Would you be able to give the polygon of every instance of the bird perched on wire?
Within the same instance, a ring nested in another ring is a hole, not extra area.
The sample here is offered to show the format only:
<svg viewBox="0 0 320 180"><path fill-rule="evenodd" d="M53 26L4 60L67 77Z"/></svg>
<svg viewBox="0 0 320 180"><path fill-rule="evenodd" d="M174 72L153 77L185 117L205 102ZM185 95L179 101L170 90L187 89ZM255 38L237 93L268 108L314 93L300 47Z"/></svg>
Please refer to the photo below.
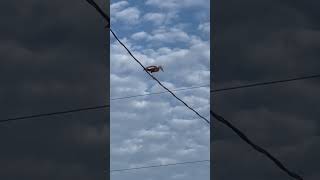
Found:
<svg viewBox="0 0 320 180"><path fill-rule="evenodd" d="M150 72L151 73L158 72L159 70L163 71L163 70L162 66L149 66L145 68L145 70Z"/></svg>

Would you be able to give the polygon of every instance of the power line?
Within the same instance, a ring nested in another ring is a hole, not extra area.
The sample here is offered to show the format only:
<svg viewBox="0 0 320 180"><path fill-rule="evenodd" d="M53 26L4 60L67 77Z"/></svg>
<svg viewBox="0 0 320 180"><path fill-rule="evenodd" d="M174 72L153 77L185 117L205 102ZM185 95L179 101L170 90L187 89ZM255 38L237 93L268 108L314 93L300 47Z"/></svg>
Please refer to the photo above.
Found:
<svg viewBox="0 0 320 180"><path fill-rule="evenodd" d="M320 78L320 74L314 74L316 75L311 75L298 77L294 78L278 80L270 81L261 82L250 84L237 86L222 88L212 90L209 92L217 92L233 90L238 89L248 88L262 86L270 85L274 84L285 83L294 81L298 81L302 80L311 79Z"/></svg>
<svg viewBox="0 0 320 180"><path fill-rule="evenodd" d="M233 130L238 136L253 148L257 151L263 154L269 158L272 161L282 170L287 173L290 177L300 180L303 180L303 178L297 174L289 170L276 158L267 151L261 147L255 144L243 133L237 128L228 121L221 116L212 111L210 111L210 114L218 121L222 123Z"/></svg>
<svg viewBox="0 0 320 180"><path fill-rule="evenodd" d="M65 114L70 113L86 111L93 110L109 108L111 106L106 104L106 105L95 106L82 108L75 109L63 111L54 112L48 113L36 114L24 116L22 116L10 118L0 120L0 124L3 123L13 121L18 121L23 120L36 118L49 116ZM146 94L137 95L129 96L114 98L109 99L111 100L115 100L126 99L135 97L153 95L158 94L167 93L167 91L161 91L163 92L159 92ZM176 89L172 91L182 91L186 90L199 88L208 86L210 85L203 85L201 86L197 86L186 88Z"/></svg>
<svg viewBox="0 0 320 180"><path fill-rule="evenodd" d="M262 82L250 84L245 85L222 88L210 90L210 92L214 92L216 93L224 91L247 88L262 86L266 86L267 85L283 83L292 81L296 81L308 79L319 78L320 76L319 74L315 74L317 75L312 75L299 77L295 78L279 80ZM17 117L5 119L0 120L0 123L11 121L14 121L28 119L41 117L68 113L85 111L89 110L100 109L105 108L110 106L108 105L102 105L104 106L99 106L84 108L75 109L66 111L48 113L42 114L38 114L26 116ZM110 100L117 100L131 98L136 97L153 95L158 94L168 93L168 91L164 91L160 92L145 94L136 95L123 97L113 98ZM194 89L208 86L210 85L202 85L204 86L200 86L187 88L172 90L173 91L180 91L190 89ZM94 8L99 7L91 0L86 0L91 4L95 4ZM103 11L102 14L104 14ZM106 17L108 17L107 14Z"/></svg>
<svg viewBox="0 0 320 180"><path fill-rule="evenodd" d="M155 165L149 166L137 167L133 168L119 169L110 170L110 172L118 172L129 171L143 169L155 168L162 167L173 166L178 165L193 164L197 163L210 162L210 160L199 160L197 161L190 161L186 162L174 163L169 164Z"/></svg>
<svg viewBox="0 0 320 180"><path fill-rule="evenodd" d="M300 77L285 79L268 81L255 83L248 84L244 85L236 86L232 86L223 88L219 88L210 90L210 92L214 93L218 93L226 91L241 89L244 89L254 87L266 86L269 85L286 83L290 82L299 81L303 80L320 78L320 74L316 74L314 75L300 76ZM151 93L134 95L130 96L118 97L109 99L111 100L111 101L139 97L162 94L167 93L169 92L167 91L161 91L159 92ZM170 91L182 91L192 89L196 89L204 87L208 87L211 85L203 85L199 86L194 86L186 88L176 89Z"/></svg>
<svg viewBox="0 0 320 180"><path fill-rule="evenodd" d="M23 120L36 118L49 116L65 114L71 113L84 111L95 110L100 109L107 108L110 106L108 105L100 105L102 106L97 106L82 108L69 110L63 111L54 112L50 113L37 114L25 116L16 117L12 118L4 119L0 120L0 123L4 123L12 121L19 121Z"/></svg>
<svg viewBox="0 0 320 180"><path fill-rule="evenodd" d="M191 110L195 113L202 119L210 125L210 121L203 116L201 115L195 110L186 103L181 99L178 97L170 90L165 86L155 77L152 74L145 70L146 69L143 65L131 52L121 41L116 35L110 27L110 30L113 35L117 40L127 51L132 58L141 66L150 77L156 81L159 85L165 89L178 100L184 104L187 108Z"/></svg>
<svg viewBox="0 0 320 180"><path fill-rule="evenodd" d="M107 20L108 24L106 27L110 27L110 19L108 15L104 13L101 9L96 3L94 0L86 0L89 4L93 6L103 17Z"/></svg>
<svg viewBox="0 0 320 180"><path fill-rule="evenodd" d="M117 36L111 28L110 29L109 27L110 31L116 39L126 50L129 54L143 69L149 76L153 79L162 87L175 97L178 100L184 104L187 108L191 110L195 113L202 119L210 125L210 121L203 116L201 115L195 110L186 103L181 99L178 97L170 90L165 86L155 77L150 73L148 72L144 66L132 53L126 46L126 45L122 43L122 42ZM109 16L104 13L101 9L94 1L95 0L86 0L89 4L93 6L107 21L108 23L109 26L110 24L110 20Z"/></svg>
<svg viewBox="0 0 320 180"><path fill-rule="evenodd" d="M318 78L320 77L319 73L315 75L305 76L295 78L280 80L256 83L252 84L237 86L210 90L210 92L219 92L232 90L239 89L255 87L259 86L263 86L280 83L284 83L286 82L303 80L308 79ZM69 113L85 111L89 110L100 109L105 108L110 106L108 105L102 105L104 106L99 106L84 108L75 109L66 111L48 113L42 114L38 114L26 116L11 118L0 120L0 124L5 122L22 120L41 117L56 115ZM198 115L199 115L196 111L191 108L179 98L174 95L170 90L165 87L153 76L148 72L146 71L149 75L159 83L163 87L168 91L166 91L153 93L137 95L129 96L125 97L113 98L110 100L117 100L130 98L144 96L152 95L156 94L160 94L169 92L179 100L185 104L188 108L192 110ZM99 7L93 0L85 0L91 5L106 19L108 23L108 28L110 25L110 19ZM113 34L116 38L126 49L133 58L144 68L144 66L138 61L136 59L132 54L126 47L117 37L111 29L110 29ZM204 86L193 87L181 89L173 90L174 91L180 91L190 89L194 89L204 87L210 85L202 85ZM200 115L201 118L206 120L207 123L210 123L207 119Z"/></svg>
<svg viewBox="0 0 320 180"><path fill-rule="evenodd" d="M300 176L290 171L278 160L265 150L251 142L243 133L222 117L218 115L212 111L210 111L211 115L215 117L218 121L224 124L230 128L235 132L246 142L259 152L265 155L273 161L278 167L284 171L290 176L300 180L304 180ZM14 121L27 119L54 115L70 113L89 110L98 109L109 107L109 105L100 106L85 108L57 112L51 113L41 114L11 118L3 120L0 120L1 123L10 121ZM285 82L300 80L305 79L316 78L320 76L319 74L314 76L309 76L291 79L283 80L268 82L258 83L254 84L235 87L226 88L213 90L213 92L225 91L228 90L258 86L266 85ZM209 125L210 123L206 118L202 116L196 111L192 108L187 105L184 101L179 98L171 91L160 82L160 81L147 71L146 71L148 75L158 82L159 84L187 107L191 110L195 112L198 116L205 120ZM141 64L139 60L136 59L128 48L123 44L112 30L110 27L110 30L114 36L118 41L128 52L140 65L144 69L146 68ZM110 25L110 22L108 16L104 14L102 10L92 1L87 0L90 4L94 6L107 20ZM154 167L174 165L175 164L166 164L168 165L149 166L149 168ZM148 168L146 167L142 167L138 168L130 168L133 169L137 169ZM123 171L129 169L123 169L121 170L112 170L115 171Z"/></svg>
<svg viewBox="0 0 320 180"><path fill-rule="evenodd" d="M244 141L250 145L257 151L265 155L275 163L278 167L284 171L290 176L296 179L303 180L300 176L294 173L289 170L278 160L265 150L248 139L246 135L244 134L221 116L217 114L210 110L211 115L215 117L218 121L224 124L230 128L240 136ZM41 114L26 116L11 118L3 120L0 120L1 123L5 122L21 120L33 118L63 114L91 110L105 108L110 106L108 105L99 106L84 108L58 112ZM225 91L228 90L258 86L273 84L277 83L293 81L313 78L320 77L320 74L315 76L304 77L270 82L258 83L254 84L235 87L226 88L213 90L213 92ZM202 116L196 111L179 98L170 90L161 83L160 81L147 71L145 72L156 81L165 89L192 111L194 111L197 115L203 119L209 124L210 123L206 118ZM111 170L111 172L120 171L125 171L137 169L141 169L159 167L176 165L180 164L197 163L206 161L210 160L204 160L200 161L186 162L172 164L158 165L141 167L115 170ZM112 30L110 27L110 30L119 43L123 46L134 60L139 63L144 70L145 68L141 63L131 52L120 40ZM91 0L87 0L90 4L94 6L107 20L110 26L109 17L105 15L101 9Z"/></svg>
<svg viewBox="0 0 320 180"><path fill-rule="evenodd" d="M121 97L111 98L110 100L114 101L115 100L127 99L131 98L140 97L146 96L155 95L161 94L168 93L168 91L161 91L159 92L149 93L136 95L128 96ZM185 88L175 89L170 91L175 91L175 92L187 90L194 89L196 89L204 87L208 87L211 85L203 85L199 86L194 86Z"/></svg>
<svg viewBox="0 0 320 180"><path fill-rule="evenodd" d="M203 116L199 114L196 110L191 107L180 98L178 97L170 90L165 86L155 77L150 73L148 72L144 66L132 53L126 46L126 45L122 43L122 42L117 36L111 28L110 27L110 31L116 39L126 50L129 54L143 69L149 76L153 79L162 87L166 90L178 100L184 104L187 108L191 110L195 113L202 119L210 125L210 121Z"/></svg>
<svg viewBox="0 0 320 180"><path fill-rule="evenodd" d="M303 180L300 176L288 170L280 161L275 158L269 153L267 151L251 142L243 133L222 117L210 110L210 114L216 118L219 122L221 122L226 125L239 135L242 139L250 145L256 150L261 153L262 153L272 160L278 167L284 171L290 176L297 179L302 180ZM171 91L165 86L155 77L150 73L146 71L147 74L156 81L158 82L158 84L168 91L170 93L178 100L204 120L209 124L210 124L209 120L202 116L182 100L179 98ZM143 65L131 52L121 41L113 31L110 27L110 30L113 35L120 44L126 49L129 54L143 69L144 70L146 69ZM110 20L106 19L108 22L110 25ZM101 9L99 12L102 13ZM276 83L278 82L274 82L272 83ZM263 85L265 84L261 84L259 85Z"/></svg>
<svg viewBox="0 0 320 180"><path fill-rule="evenodd" d="M275 84L280 84L289 82L305 80L310 79L320 78L320 75L316 74L316 75L303 76L294 78L278 80L262 82L244 85L238 86L234 86L223 88L221 88L210 90L210 92L217 93L225 91L241 89L244 89L254 87L265 86ZM97 109L103 109L107 107L109 107L109 105L105 105L101 106L96 106L84 108L75 109L67 111L57 112L48 113L44 114L38 114L26 116L17 117L0 120L0 123L11 121L14 121L28 119L47 116L62 114L70 113L74 112L78 112ZM144 94L128 96L112 98L109 100L116 101L114 100L127 99L132 98L159 94L168 93L168 91L162 91L160 92L159 92ZM195 86L187 88L176 89L171 91L182 91L191 89L195 89L204 87L208 87L210 85L202 85L200 86Z"/></svg>

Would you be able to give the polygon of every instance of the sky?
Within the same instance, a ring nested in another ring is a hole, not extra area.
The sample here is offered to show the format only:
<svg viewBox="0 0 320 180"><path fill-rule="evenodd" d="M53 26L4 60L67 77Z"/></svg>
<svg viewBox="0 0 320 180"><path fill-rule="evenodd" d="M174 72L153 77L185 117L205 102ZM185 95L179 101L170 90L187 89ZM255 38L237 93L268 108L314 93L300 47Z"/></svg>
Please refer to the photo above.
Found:
<svg viewBox="0 0 320 180"><path fill-rule="evenodd" d="M133 1L119 1L113 0L110 5L111 27L133 53L145 66L154 65L162 65L164 71L153 74L171 90L197 86L210 85L210 1L206 0L194 1L161 1L155 0ZM111 169L119 169L191 161L206 160L210 159L210 127L169 93L118 100L111 100L110 115L111 152L110 157ZM139 64L134 61L117 41L110 34L110 84L111 90L110 95L111 99L115 98L164 91L161 87L143 71ZM210 167L209 162L124 172L115 172L111 174L111 180L129 179L141 179L156 180L169 179L173 180L180 179L188 180L197 179L210 179ZM175 93L209 120L210 99L209 86L199 88Z"/></svg>
<svg viewBox="0 0 320 180"><path fill-rule="evenodd" d="M84 1L74 0L63 1L65 0L48 1L30 0L26 1L15 0L11 1L0 1L0 114L0 119L3 119L34 114L54 112L105 104L108 100L108 79L109 70L107 58L108 39L104 27L105 23L91 6ZM13 180L19 179L32 180L65 180L75 179L79 180L100 179L105 178L106 160L107 128L106 124L109 114L107 109L31 119L3 124L0 125L0 179ZM107 1L97 1L102 7L107 7Z"/></svg>
<svg viewBox="0 0 320 180"><path fill-rule="evenodd" d="M294 1L280 0L276 1L264 0L224 0L215 2L212 10L213 16L214 52L212 56L214 60L211 64L211 81L215 88L219 88L257 82L289 78L319 73L320 64L319 57L320 34L319 13L318 9L320 2L315 0L303 1ZM309 80L269 86L230 91L212 94L211 99L211 107L242 130L255 142L265 148L277 157L290 169L301 175L307 180L320 180L319 166L320 154L319 127L320 83L319 79ZM291 180L288 176L271 163L268 159L254 151L229 129L217 122L213 122L214 129L211 133L211 156L214 162L213 172L213 179L274 180Z"/></svg>
<svg viewBox="0 0 320 180"><path fill-rule="evenodd" d="M109 57L109 40L104 21L85 1L73 0L42 1L38 0L12 1L0 1L0 111L1 119L23 115L42 113L103 104L109 101ZM210 38L214 38L214 52L210 56L215 60L210 62L210 80L214 88L299 76L317 73L320 67L319 60L320 29L319 0L298 1L276 0L225 0L215 1L210 11L213 15L211 34ZM101 158L106 155L107 136L109 127L105 126L109 116L108 110L98 110L29 120L0 125L0 178L8 180L24 179L37 180L75 179L84 180L101 179L105 177L103 171L108 160ZM286 84L216 93L211 95L210 107L240 128L255 142L264 147L286 164L289 168L302 175L307 180L320 180L319 166L320 156L319 131L320 81L315 79ZM210 145L213 173L211 177L218 180L290 180L290 178L276 167L267 159L254 151L229 129L213 120ZM178 88L198 84L181 77L182 72L176 73L178 65L169 62L177 53L163 60L154 61L164 66L164 72L155 74L161 80L171 82ZM143 63L155 58L156 53L169 53L165 50L155 51L160 47L190 49L191 44L181 41L186 36L182 35L179 42L154 43L159 37L147 36L152 43L140 40L140 44L156 50L144 54ZM112 101L113 105L122 109L135 103L136 100L161 103L152 105L153 112L176 102L168 95L157 95L136 99L128 99L120 101ZM139 49L130 35L141 31L142 22L132 25L116 20L114 29L119 36L125 38L140 57L144 48ZM156 145L162 145L168 130L156 125L170 119L164 111L158 118L146 122L148 129L140 134L146 133L161 132ZM147 82L145 88L155 84L128 57L125 72L137 78L133 82ZM173 169L169 168L162 171L138 171L111 175L113 178L142 177L149 173L157 173L165 179L174 174ZM161 13L178 8L180 15L192 6L201 9L201 1L184 1L183 10L174 3L161 4ZM145 153L138 156L139 160L127 158L131 163L112 164L112 168L123 168L136 162L158 164L159 160L152 159L150 153ZM194 33L207 26L198 26L209 21L197 21L193 27L182 29L189 35L198 35L204 42L208 36ZM179 178L185 171L190 172L196 169L209 168L208 164L181 166ZM127 134L136 133L142 118L133 116ZM143 7L130 1L127 7L136 6L141 13L138 19L142 21L145 13L151 11L152 5ZM145 92L144 85L133 86L138 92L131 90L127 93L137 94ZM172 125L171 130L177 134L194 133L173 128L181 127ZM152 36L153 22L143 30ZM184 97L184 93L196 93L202 89L180 92L177 95ZM191 124L201 130L206 126L199 121L193 121L200 124ZM207 142L206 138L190 138L194 142ZM98 4L108 7L109 2L98 0ZM189 66L178 70L192 68L199 70L202 66ZM193 120L193 114L184 114L187 120ZM195 160L192 156L175 160ZM133 112L126 108L125 118ZM164 97L171 100L169 105L164 103ZM201 180L200 171L193 175ZM180 114L171 112L180 120ZM177 150L180 146L180 142L174 144ZM113 97L123 96L112 92ZM194 103L197 109L202 102ZM173 74L169 81L167 72ZM171 23L170 27L174 27L179 23ZM125 85L133 81L123 81ZM176 109L184 113L189 111ZM180 20L183 23L190 20ZM185 80L176 83L181 78ZM205 176L208 171L204 169ZM159 154L163 157L171 157Z"/></svg>

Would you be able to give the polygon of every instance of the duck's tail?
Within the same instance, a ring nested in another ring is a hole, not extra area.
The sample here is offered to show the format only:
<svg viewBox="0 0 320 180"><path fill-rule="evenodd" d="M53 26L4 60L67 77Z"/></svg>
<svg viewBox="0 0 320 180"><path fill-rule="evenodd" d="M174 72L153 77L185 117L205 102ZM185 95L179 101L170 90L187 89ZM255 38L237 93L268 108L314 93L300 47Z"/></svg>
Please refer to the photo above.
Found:
<svg viewBox="0 0 320 180"><path fill-rule="evenodd" d="M163 68L161 67L163 66L159 66L159 69L164 72Z"/></svg>

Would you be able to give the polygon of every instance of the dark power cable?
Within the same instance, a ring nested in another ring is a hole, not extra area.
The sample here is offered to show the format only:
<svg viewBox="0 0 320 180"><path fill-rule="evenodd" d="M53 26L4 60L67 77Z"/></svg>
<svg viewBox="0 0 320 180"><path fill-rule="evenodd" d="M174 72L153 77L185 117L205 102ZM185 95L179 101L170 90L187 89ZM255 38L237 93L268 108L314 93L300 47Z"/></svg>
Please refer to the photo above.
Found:
<svg viewBox="0 0 320 180"><path fill-rule="evenodd" d="M110 106L108 105L103 105L99 106L90 107L75 109L63 111L49 113L37 114L25 116L23 116L11 118L0 120L0 123L4 123L12 121L19 121L34 118L44 117L56 115L66 114L71 113L84 111L95 110L100 109L107 108Z"/></svg>
<svg viewBox="0 0 320 180"><path fill-rule="evenodd" d="M264 86L274 84L284 83L288 82L297 81L303 80L310 79L320 78L320 74L316 74L314 75L302 76L294 78L278 80L271 81L261 82L250 84L237 86L222 88L210 90L210 92L218 92L231 90L247 88L255 87L260 86Z"/></svg>
<svg viewBox="0 0 320 180"><path fill-rule="evenodd" d="M275 84L285 83L287 82L298 81L302 80L319 78L320 76L320 75L310 75L308 76L304 76L295 78L279 80L263 82L250 84L239 86L234 86L210 90L210 92L214 92L215 93L232 90L239 89L243 89L253 87L265 86ZM17 120L28 119L45 116L49 116L59 114L61 114L61 112L51 112L53 113L39 114L31 115L27 116L23 116L14 118L11 118L0 120L0 124L2 122L13 121ZM154 95L159 94L168 93L168 91L160 91L162 92L158 92L146 94L137 95L121 97L113 98L109 99L112 101L116 100L132 98L136 97ZM86 108L74 109L68 112L68 113L86 111L92 109L96 109L109 107L109 105L104 105L102 106L98 106ZM201 86L193 86L195 87L176 89L172 91L180 91L205 87L207 87L210 85L205 85Z"/></svg>
<svg viewBox="0 0 320 180"><path fill-rule="evenodd" d="M303 180L303 178L297 174L289 170L276 158L267 151L261 147L252 142L246 135L228 121L223 118L223 117L212 111L210 111L210 114L218 121L222 123L233 130L238 136L253 148L257 151L263 154L273 161L278 167L289 175L289 176L298 180Z"/></svg>
<svg viewBox="0 0 320 180"><path fill-rule="evenodd" d="M175 95L174 93L165 86L155 77L150 73L148 72L144 66L132 53L126 46L126 45L122 43L122 42L117 36L111 28L110 29L110 30L113 35L116 39L126 50L129 54L145 71L149 76L157 82L159 82L157 83L171 94L178 100L184 104L184 105L195 113L202 119L207 123L210 125L210 121L203 116L199 114L196 110L191 107L180 98ZM110 25L110 19L93 0L85 0L94 7L107 21Z"/></svg>
<svg viewBox="0 0 320 180"><path fill-rule="evenodd" d="M265 155L273 161L278 167L284 171L290 176L294 178L299 180L303 180L300 176L290 171L278 160L269 153L267 151L251 142L242 132L235 127L229 122L227 121L222 117L210 110L210 114L214 117L220 122L224 124L230 128L235 132L246 142L259 152ZM184 101L179 98L171 91L160 82L160 81L147 71L145 72L156 81L157 81L160 86L161 86L174 96L174 97L180 101L187 107L191 110L195 112L198 116L205 120L210 125L210 121L206 119L206 118L202 116L196 111L185 103ZM117 40L127 51L132 58L145 70L145 68L141 62L137 59L135 57L127 47L120 40L116 35L110 27L110 30L113 35ZM110 25L110 20L106 19L109 23ZM98 8L99 10L99 7L95 7L96 9ZM101 12L101 8L100 11L98 12Z"/></svg>
<svg viewBox="0 0 320 180"><path fill-rule="evenodd" d="M106 27L108 27L109 29L110 25L110 19L108 15L102 11L100 7L98 6L94 0L86 0L89 4L93 6L101 15L101 17L102 15L104 19L106 19L108 23Z"/></svg>
<svg viewBox="0 0 320 180"><path fill-rule="evenodd" d="M184 105L195 113L202 119L209 124L210 124L210 121L203 116L201 115L195 110L186 103L181 99L178 97L170 90L165 86L155 77L150 73L149 72L144 69L146 69L143 65L131 52L120 40L112 30L110 27L111 34L112 33L117 40L127 51L132 58L143 68L148 75L156 81L157 81L159 85L163 87L165 89L171 94L178 100L184 104Z"/></svg>
<svg viewBox="0 0 320 180"><path fill-rule="evenodd" d="M179 165L188 164L201 163L206 162L210 162L210 160L199 160L197 161L190 161L186 162L174 163L169 164L155 165L149 166L137 167L133 168L119 169L110 170L110 172L120 172L127 171L136 170L143 169L156 168L161 167L172 166Z"/></svg>

